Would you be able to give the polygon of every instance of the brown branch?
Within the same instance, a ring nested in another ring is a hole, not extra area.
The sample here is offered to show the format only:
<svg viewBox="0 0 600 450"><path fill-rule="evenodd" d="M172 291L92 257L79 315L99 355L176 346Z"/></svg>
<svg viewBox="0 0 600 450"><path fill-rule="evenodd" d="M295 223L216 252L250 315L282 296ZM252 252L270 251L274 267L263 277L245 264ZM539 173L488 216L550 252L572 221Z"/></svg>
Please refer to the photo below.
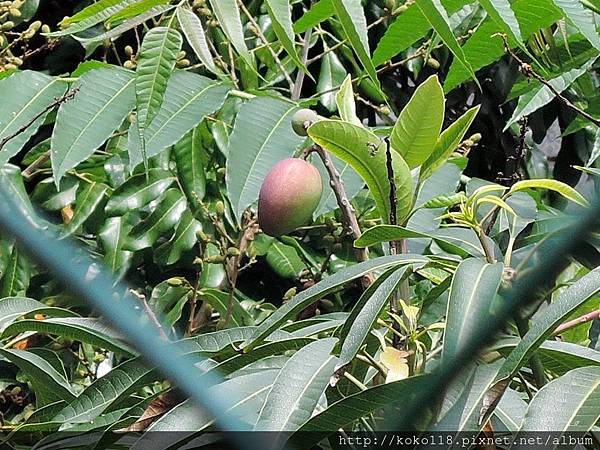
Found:
<svg viewBox="0 0 600 450"><path fill-rule="evenodd" d="M301 94L305 76L305 71L300 67L297 73L296 79L293 85L291 100L296 101L300 99ZM312 29L310 29L305 32L301 56L301 60L302 64L306 67L308 57L308 53L310 48L310 41L312 34Z"/></svg>
<svg viewBox="0 0 600 450"><path fill-rule="evenodd" d="M335 167L329 154L321 147L315 144L308 151L318 153L330 177L330 184L334 192L336 199L341 211L344 224L347 230L354 240L358 239L361 235L361 231L356 216L354 208L348 198L339 173ZM366 249L355 249L358 262L366 261L368 258L368 253Z"/></svg>
<svg viewBox="0 0 600 450"><path fill-rule="evenodd" d="M565 97L549 82L535 71L531 65L525 62L513 52L508 43L507 35L500 33L492 35L501 37L503 40L505 49L508 55L512 57L519 65L519 68L526 77L535 79L548 88L564 105L591 122L600 128L600 119L598 119L578 107Z"/></svg>
<svg viewBox="0 0 600 450"><path fill-rule="evenodd" d="M73 98L77 92L78 88L69 90L66 94L59 98L55 98L54 101L37 114L29 121L17 130L9 135L0 140L0 152L6 144L10 141L26 131L30 127L40 118L44 116L51 110L65 102Z"/></svg>
<svg viewBox="0 0 600 450"><path fill-rule="evenodd" d="M161 323L148 303L145 295L138 292L130 288L130 293L140 300L148 316L152 322L162 338L168 341L169 339Z"/></svg>
<svg viewBox="0 0 600 450"><path fill-rule="evenodd" d="M555 336L560 334L568 330L580 325L600 318L600 309L591 312L583 315L579 317L564 323L557 327L553 334Z"/></svg>

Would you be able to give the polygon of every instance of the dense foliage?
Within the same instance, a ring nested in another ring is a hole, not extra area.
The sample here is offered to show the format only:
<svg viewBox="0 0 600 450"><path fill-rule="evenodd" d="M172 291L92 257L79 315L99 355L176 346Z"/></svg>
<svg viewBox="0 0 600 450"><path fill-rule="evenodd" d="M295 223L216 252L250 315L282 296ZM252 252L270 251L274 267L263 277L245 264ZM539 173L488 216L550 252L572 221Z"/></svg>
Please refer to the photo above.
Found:
<svg viewBox="0 0 600 450"><path fill-rule="evenodd" d="M175 448L216 427L290 432L292 448L309 449L334 432L410 429L457 432L526 431L589 432L600 419L600 248L592 220L580 221L594 213L595 177L600 176L600 102L598 73L600 3L596 0L416 0L398 1L320 0L180 0L8 0L0 5L0 440L13 448L73 438L55 431L93 432L86 444L105 449L121 437L108 431L138 431L137 449L153 438L146 431L187 431L165 437L164 448ZM178 385L153 345L141 345L137 330L152 330L158 342L173 342L172 353L196 365L197 380ZM118 322L130 312L95 277L106 272L127 286L144 321ZM226 407L215 417L215 405L194 403L188 395L217 399ZM70 253L67 241L74 241L86 254ZM7 225L12 217L25 231Z"/></svg>

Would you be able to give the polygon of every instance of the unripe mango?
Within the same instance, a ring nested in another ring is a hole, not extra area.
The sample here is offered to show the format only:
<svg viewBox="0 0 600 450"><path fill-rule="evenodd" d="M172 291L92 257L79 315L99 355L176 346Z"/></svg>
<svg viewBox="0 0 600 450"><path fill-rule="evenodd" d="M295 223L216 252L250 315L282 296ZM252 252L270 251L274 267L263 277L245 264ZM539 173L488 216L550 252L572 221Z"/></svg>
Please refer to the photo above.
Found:
<svg viewBox="0 0 600 450"><path fill-rule="evenodd" d="M304 160L296 158L289 158L275 164L264 179L259 195L258 220L263 231L267 234L273 236L280 236L288 233L308 222L319 203L322 193L322 183L319 171L312 165Z"/></svg>
<svg viewBox="0 0 600 450"><path fill-rule="evenodd" d="M307 128L313 123L317 121L318 117L317 113L309 109L300 109L293 115L292 120L292 127L295 133L301 136L307 136Z"/></svg>

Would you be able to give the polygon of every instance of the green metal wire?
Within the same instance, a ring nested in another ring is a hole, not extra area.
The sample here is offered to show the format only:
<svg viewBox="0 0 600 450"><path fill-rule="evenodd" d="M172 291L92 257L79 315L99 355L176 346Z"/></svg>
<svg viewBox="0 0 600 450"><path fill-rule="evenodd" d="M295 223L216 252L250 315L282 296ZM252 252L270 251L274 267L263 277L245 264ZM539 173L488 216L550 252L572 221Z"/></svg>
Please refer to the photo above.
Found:
<svg viewBox="0 0 600 450"><path fill-rule="evenodd" d="M225 431L249 431L247 424L223 413L240 401L241 396L232 395L227 398L208 397L208 387L223 381L220 377L212 373L203 373L195 365L202 361L199 357L178 355L172 342L160 337L158 330L152 325L140 303L130 295L126 286L115 282L108 270L103 267L100 261L92 259L85 251L66 239L62 241L48 231L36 226L8 194L0 189L0 229L5 236L15 239L18 245L40 264L50 272L70 291L101 311L107 321L123 332L146 360L174 383L202 408L212 414L220 428ZM250 433L231 433L233 443L240 449L268 448L264 436L258 435L254 439Z"/></svg>

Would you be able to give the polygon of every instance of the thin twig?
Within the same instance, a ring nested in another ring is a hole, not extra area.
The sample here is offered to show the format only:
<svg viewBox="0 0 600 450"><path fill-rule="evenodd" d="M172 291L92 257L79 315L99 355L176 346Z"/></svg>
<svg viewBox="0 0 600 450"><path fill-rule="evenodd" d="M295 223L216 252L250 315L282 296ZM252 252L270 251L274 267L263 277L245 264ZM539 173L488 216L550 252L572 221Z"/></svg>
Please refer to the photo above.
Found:
<svg viewBox="0 0 600 450"><path fill-rule="evenodd" d="M564 323L557 327L553 334L554 335L558 335L568 330L580 325L600 318L600 308L594 311L583 315L579 317Z"/></svg>
<svg viewBox="0 0 600 450"><path fill-rule="evenodd" d="M548 81L536 72L531 65L525 62L513 52L508 43L507 35L501 33L497 33L492 36L500 36L503 40L506 52L517 62L522 73L529 78L534 78L549 89L563 104L598 127L600 127L600 120L573 104L569 99L564 96Z"/></svg>
<svg viewBox="0 0 600 450"><path fill-rule="evenodd" d="M338 204L342 213L343 221L347 229L354 240L358 239L361 235L361 231L357 220L354 208L348 198L339 173L335 167L329 154L321 147L315 144L309 149L313 152L317 153L321 159L330 177L330 184L334 192ZM358 262L366 261L368 257L367 249L355 249Z"/></svg>
<svg viewBox="0 0 600 450"><path fill-rule="evenodd" d="M297 73L296 79L293 85L291 99L296 102L300 98L305 77L305 72L301 67ZM306 68L306 64L310 47L310 41L312 34L312 28L306 31L304 37L304 41L301 54L301 61Z"/></svg>
<svg viewBox="0 0 600 450"><path fill-rule="evenodd" d="M44 165L50 158L50 151L48 150L41 155L22 171L22 176L25 180L29 181L40 167Z"/></svg>
<svg viewBox="0 0 600 450"><path fill-rule="evenodd" d="M59 98L55 98L54 101L47 106L24 125L14 132L0 140L0 152L6 144L11 140L17 137L21 134L25 132L30 127L39 119L47 114L51 110L65 102L74 98L75 94L78 92L78 88L76 88L68 91L66 94Z"/></svg>
<svg viewBox="0 0 600 450"><path fill-rule="evenodd" d="M170 340L169 339L161 323L148 303L145 295L139 293L131 288L130 293L140 300L147 314L151 321L155 326L161 337L166 340Z"/></svg>
<svg viewBox="0 0 600 450"><path fill-rule="evenodd" d="M277 54L273 49L269 42L262 32L259 25L255 20L252 14L248 10L244 4L243 1L239 0L238 4L247 17L249 21L254 27L256 36L269 48L270 53L271 53L278 68L281 72L285 78L289 85L290 91L293 92L294 88L294 83Z"/></svg>

